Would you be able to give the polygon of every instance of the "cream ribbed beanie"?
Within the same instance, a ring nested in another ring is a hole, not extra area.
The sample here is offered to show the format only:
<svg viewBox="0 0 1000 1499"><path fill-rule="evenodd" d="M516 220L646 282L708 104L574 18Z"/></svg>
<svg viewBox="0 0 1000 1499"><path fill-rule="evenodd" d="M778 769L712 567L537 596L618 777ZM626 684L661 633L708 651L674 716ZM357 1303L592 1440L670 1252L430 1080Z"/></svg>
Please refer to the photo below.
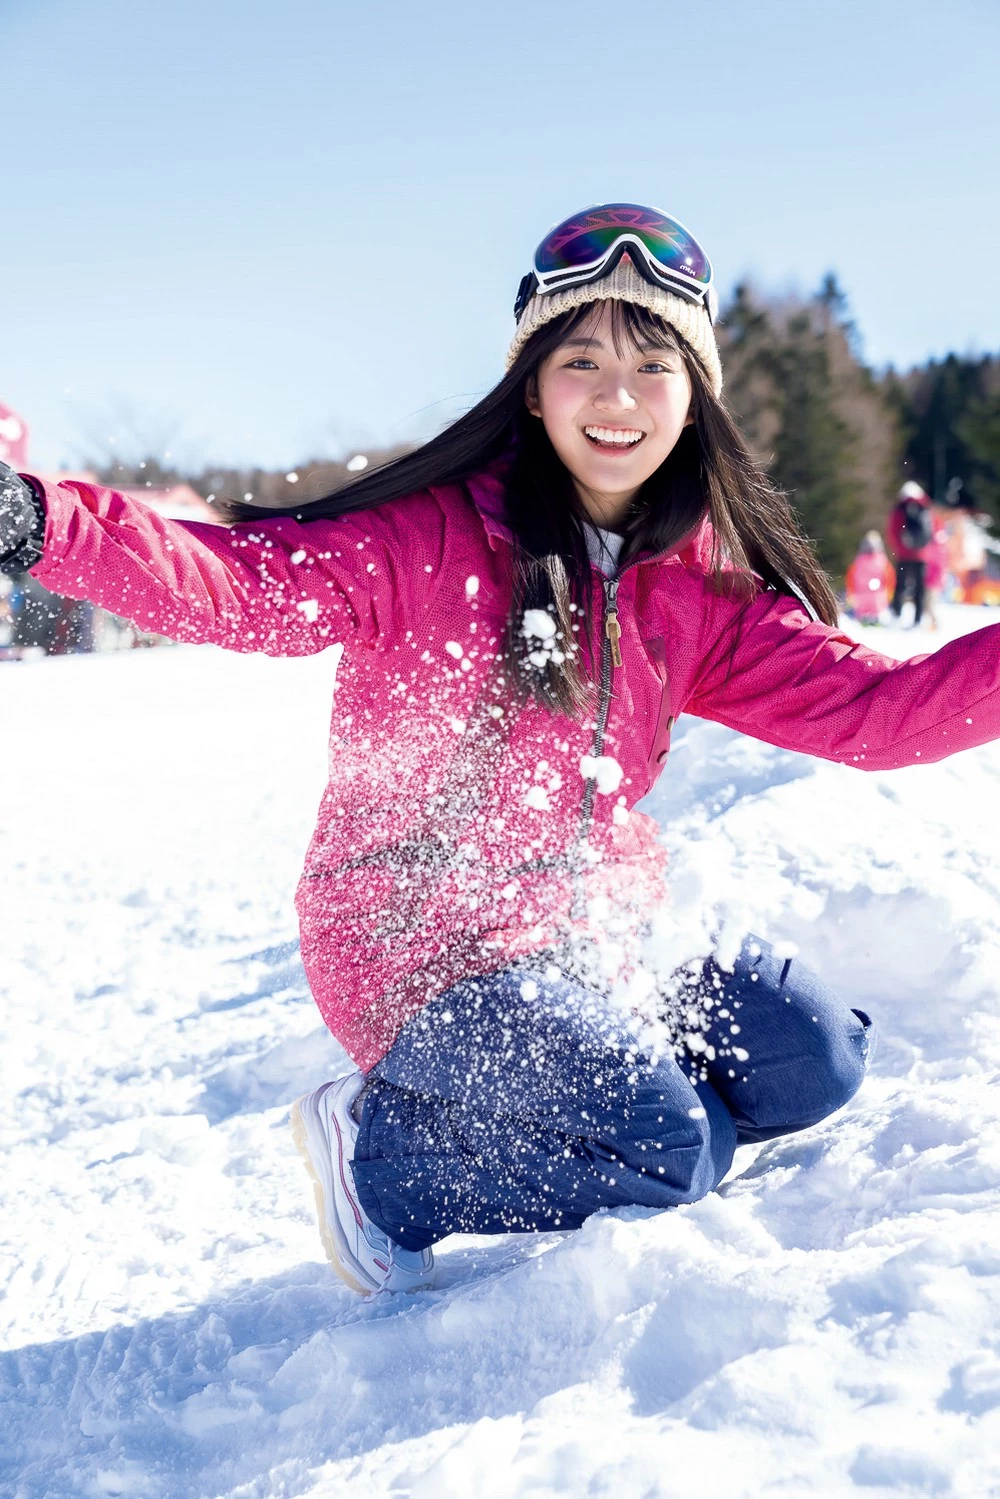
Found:
<svg viewBox="0 0 1000 1499"><path fill-rule="evenodd" d="M626 253L610 274L598 280L547 293L535 292L523 310L507 355L506 364L509 369L530 337L544 324L573 309L601 300L622 300L638 305L661 317L679 333L700 358L715 396L720 396L723 384L720 357L710 318L705 308L646 280L635 268Z"/></svg>

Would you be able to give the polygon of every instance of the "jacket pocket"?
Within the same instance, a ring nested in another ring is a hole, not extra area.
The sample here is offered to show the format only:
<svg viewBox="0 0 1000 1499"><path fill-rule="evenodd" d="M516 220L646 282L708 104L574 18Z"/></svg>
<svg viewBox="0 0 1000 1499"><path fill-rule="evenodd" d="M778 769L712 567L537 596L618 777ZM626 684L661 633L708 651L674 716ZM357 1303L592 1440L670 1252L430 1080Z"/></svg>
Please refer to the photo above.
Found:
<svg viewBox="0 0 1000 1499"><path fill-rule="evenodd" d="M649 768L654 781L669 756L671 733L674 723L674 718L671 700L670 679L665 638L660 636L643 640L643 645L660 681L660 702L648 762Z"/></svg>

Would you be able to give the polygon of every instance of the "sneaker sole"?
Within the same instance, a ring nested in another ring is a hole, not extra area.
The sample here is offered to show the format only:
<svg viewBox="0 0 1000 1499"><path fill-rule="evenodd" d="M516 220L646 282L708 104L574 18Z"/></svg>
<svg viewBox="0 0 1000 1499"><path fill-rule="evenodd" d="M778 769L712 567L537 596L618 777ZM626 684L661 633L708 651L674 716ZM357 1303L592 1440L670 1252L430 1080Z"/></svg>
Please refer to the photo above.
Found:
<svg viewBox="0 0 1000 1499"><path fill-rule="evenodd" d="M328 1259L335 1273L353 1290L364 1295L374 1294L380 1288L366 1278L362 1279L363 1272L338 1230L336 1214L328 1212L328 1197L333 1198L333 1181L325 1182L317 1170L309 1144L309 1127L301 1108L304 1098L291 1105L290 1124L294 1144L302 1157L313 1184L320 1236Z"/></svg>

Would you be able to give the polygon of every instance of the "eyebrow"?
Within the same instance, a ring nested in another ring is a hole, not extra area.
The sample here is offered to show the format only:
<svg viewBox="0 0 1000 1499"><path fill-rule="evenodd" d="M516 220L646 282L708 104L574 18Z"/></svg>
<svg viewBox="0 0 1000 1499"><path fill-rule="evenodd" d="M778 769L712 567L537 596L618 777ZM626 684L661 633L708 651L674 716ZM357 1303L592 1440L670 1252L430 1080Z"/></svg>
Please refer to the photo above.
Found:
<svg viewBox="0 0 1000 1499"><path fill-rule="evenodd" d="M603 340L592 338L573 338L562 341L561 347L566 348L572 347L591 348L598 348L606 351L608 346ZM678 346L672 341L661 343L644 343L637 346L637 352L641 353L658 352L678 352Z"/></svg>

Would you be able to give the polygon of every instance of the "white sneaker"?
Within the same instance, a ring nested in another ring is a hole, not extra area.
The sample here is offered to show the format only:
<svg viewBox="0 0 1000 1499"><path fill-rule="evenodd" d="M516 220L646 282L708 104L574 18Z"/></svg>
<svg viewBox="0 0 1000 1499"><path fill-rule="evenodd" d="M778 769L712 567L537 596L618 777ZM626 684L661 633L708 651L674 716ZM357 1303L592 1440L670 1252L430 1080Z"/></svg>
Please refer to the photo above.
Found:
<svg viewBox="0 0 1000 1499"><path fill-rule="evenodd" d="M359 1129L351 1108L364 1084L364 1075L359 1070L321 1086L292 1104L290 1120L294 1141L313 1179L321 1235L328 1258L337 1274L354 1289L366 1295L379 1290L412 1291L428 1288L434 1281L434 1262L430 1249L411 1253L394 1242L368 1218L358 1200L350 1166Z"/></svg>

